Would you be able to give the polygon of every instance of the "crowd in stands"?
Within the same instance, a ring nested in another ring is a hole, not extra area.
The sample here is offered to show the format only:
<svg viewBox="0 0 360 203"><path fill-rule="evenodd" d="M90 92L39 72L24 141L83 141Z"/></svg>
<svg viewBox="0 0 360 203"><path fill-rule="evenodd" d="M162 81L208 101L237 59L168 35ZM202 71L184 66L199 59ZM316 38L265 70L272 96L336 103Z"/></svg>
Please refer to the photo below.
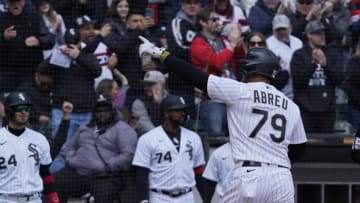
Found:
<svg viewBox="0 0 360 203"><path fill-rule="evenodd" d="M139 57L138 49L141 42L137 36L142 35L158 46L166 48L174 55L194 65L202 71L219 76L241 81L243 73L242 59L250 48L266 47L278 55L281 68L273 84L300 107L306 133L329 133L336 132L335 124L337 120L336 89L340 88L346 93L348 101L348 121L354 129L360 128L360 0L139 0L0 0L0 123L6 122L2 101L11 91L23 91L29 95L33 103L29 127L43 133L52 144L55 153L51 171L59 181L59 195L65 199L73 195L80 195L90 190L96 199L102 199L105 187L109 193L104 196L115 198L112 190L125 190L123 183L109 181L115 176L121 176L122 172L130 170L138 137L162 124L159 104L169 94L181 95L188 105L186 126L204 137L227 137L227 129L225 104L211 99L205 94L171 72L157 59L146 56ZM70 192L66 186L80 181L85 188ZM87 143L93 143L93 147L87 148ZM109 202L106 198L100 201Z"/></svg>

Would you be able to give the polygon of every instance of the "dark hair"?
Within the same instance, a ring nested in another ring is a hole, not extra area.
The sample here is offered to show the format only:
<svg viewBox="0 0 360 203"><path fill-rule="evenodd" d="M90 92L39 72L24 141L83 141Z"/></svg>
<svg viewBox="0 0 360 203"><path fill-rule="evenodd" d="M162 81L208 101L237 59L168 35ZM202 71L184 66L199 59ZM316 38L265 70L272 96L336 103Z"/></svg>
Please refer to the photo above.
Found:
<svg viewBox="0 0 360 203"><path fill-rule="evenodd" d="M266 42L266 38L262 33L258 32L250 32L247 36L245 40L246 46L249 47L249 43L252 37L257 36L263 41L265 42L265 47L267 47Z"/></svg>
<svg viewBox="0 0 360 203"><path fill-rule="evenodd" d="M128 0L112 0L111 4L109 8L109 12L108 14L110 18L116 19L120 19L120 15L119 17L117 11L116 8L117 10L117 5L122 1L126 1L128 2L129 10L130 12L130 6Z"/></svg>
<svg viewBox="0 0 360 203"><path fill-rule="evenodd" d="M107 98L111 98L111 92L113 85L114 80L108 79L103 79L98 85L95 91L98 95L102 94L103 96Z"/></svg>
<svg viewBox="0 0 360 203"><path fill-rule="evenodd" d="M212 11L208 8L205 8L201 9L197 15L196 20L196 27L199 32L202 28L201 23L200 25L200 21L206 21L208 20L210 16Z"/></svg>
<svg viewBox="0 0 360 203"><path fill-rule="evenodd" d="M145 15L145 11L140 9L129 9L129 12L126 18L126 21L131 17L134 15L143 15L144 16Z"/></svg>

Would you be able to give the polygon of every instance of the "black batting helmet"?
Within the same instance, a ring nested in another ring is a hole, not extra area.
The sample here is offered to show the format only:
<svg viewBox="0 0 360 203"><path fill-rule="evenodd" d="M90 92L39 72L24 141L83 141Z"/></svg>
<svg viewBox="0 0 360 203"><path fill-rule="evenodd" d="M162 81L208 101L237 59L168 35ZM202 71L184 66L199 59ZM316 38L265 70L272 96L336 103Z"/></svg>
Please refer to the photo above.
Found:
<svg viewBox="0 0 360 203"><path fill-rule="evenodd" d="M250 49L247 55L242 61L243 68L245 76L246 75L261 75L271 80L273 80L278 72L280 71L279 58L270 50L266 48L253 48L251 49Z"/></svg>
<svg viewBox="0 0 360 203"><path fill-rule="evenodd" d="M160 104L160 108L161 112L163 112L169 110L177 110L184 109L188 108L188 106L183 98L183 97L175 95L168 95L168 96L164 98Z"/></svg>
<svg viewBox="0 0 360 203"><path fill-rule="evenodd" d="M32 106L30 99L26 93L22 92L13 92L6 96L4 103L6 115L8 118L12 117L13 113L13 109L12 108L19 105L25 105Z"/></svg>

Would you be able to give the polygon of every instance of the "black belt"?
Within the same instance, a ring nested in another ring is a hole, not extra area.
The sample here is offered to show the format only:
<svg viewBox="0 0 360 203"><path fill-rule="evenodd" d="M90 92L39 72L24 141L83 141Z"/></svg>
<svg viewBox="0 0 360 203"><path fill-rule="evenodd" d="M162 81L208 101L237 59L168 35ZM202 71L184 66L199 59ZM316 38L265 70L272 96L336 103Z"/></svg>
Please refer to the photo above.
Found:
<svg viewBox="0 0 360 203"><path fill-rule="evenodd" d="M31 201L35 199L41 198L41 193L37 192L38 193L28 194L30 195L20 194L1 194L0 192L0 199L3 199L15 201L23 201L21 202Z"/></svg>
<svg viewBox="0 0 360 203"><path fill-rule="evenodd" d="M187 189L174 191L161 190L155 189L151 189L151 191L164 194L172 197L178 197L188 193L192 191L192 188Z"/></svg>
<svg viewBox="0 0 360 203"><path fill-rule="evenodd" d="M243 162L242 166L245 167L261 167L263 165L272 165L269 163L263 163L255 161L243 161ZM277 165L278 167L283 168L288 168L286 167L281 165Z"/></svg>

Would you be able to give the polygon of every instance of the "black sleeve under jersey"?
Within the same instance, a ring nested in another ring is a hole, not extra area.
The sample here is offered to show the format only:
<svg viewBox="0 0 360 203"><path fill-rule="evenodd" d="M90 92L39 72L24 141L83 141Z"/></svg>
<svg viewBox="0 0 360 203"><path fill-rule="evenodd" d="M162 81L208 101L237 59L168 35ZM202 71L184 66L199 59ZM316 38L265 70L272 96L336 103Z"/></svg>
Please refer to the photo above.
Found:
<svg viewBox="0 0 360 203"><path fill-rule="evenodd" d="M216 188L217 182L204 178L203 179L203 184L204 182L203 191L203 203L211 203L212 198Z"/></svg>
<svg viewBox="0 0 360 203"><path fill-rule="evenodd" d="M164 59L164 63L169 69L171 71L193 85L205 92L207 92L207 83L209 75L209 74L206 73L201 71L191 64L174 56L173 57L171 54Z"/></svg>
<svg viewBox="0 0 360 203"><path fill-rule="evenodd" d="M149 169L147 168L136 166L136 192L138 201L140 202L144 200L149 200L149 180L148 182Z"/></svg>
<svg viewBox="0 0 360 203"><path fill-rule="evenodd" d="M289 151L288 149L288 156L291 162L292 163L293 163L301 158L305 153L306 147L306 143L302 143L300 144L290 144L288 147Z"/></svg>

